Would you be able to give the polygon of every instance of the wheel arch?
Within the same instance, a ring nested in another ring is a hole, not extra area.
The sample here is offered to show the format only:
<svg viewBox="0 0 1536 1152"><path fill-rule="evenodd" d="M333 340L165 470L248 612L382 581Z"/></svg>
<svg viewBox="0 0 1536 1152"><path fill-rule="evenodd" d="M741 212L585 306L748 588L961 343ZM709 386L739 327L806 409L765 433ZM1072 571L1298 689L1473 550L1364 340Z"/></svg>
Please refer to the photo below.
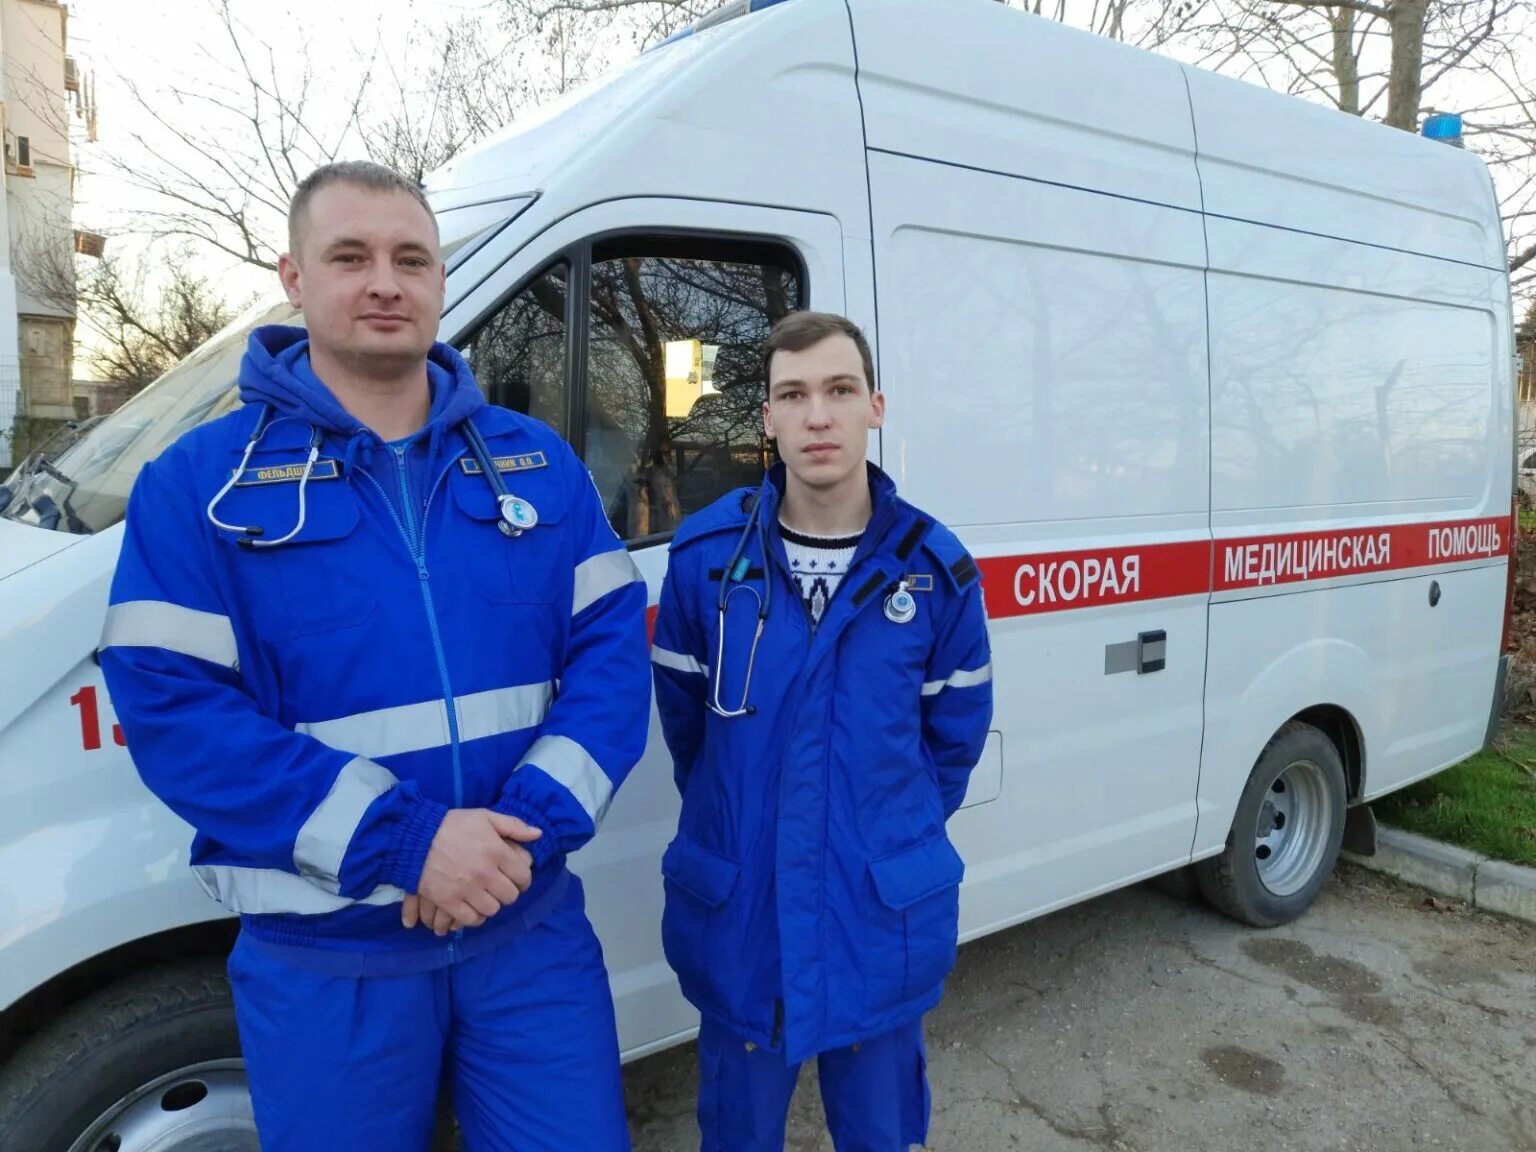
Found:
<svg viewBox="0 0 1536 1152"><path fill-rule="evenodd" d="M126 977L173 962L199 958L220 959L227 956L238 932L238 921L229 917L181 926L121 944L82 961L49 979L0 1013L0 1069L40 1029L81 1000Z"/></svg>
<svg viewBox="0 0 1536 1152"><path fill-rule="evenodd" d="M1359 723L1348 709L1339 704L1317 704L1294 714L1287 723L1303 723L1321 730L1336 747L1344 764L1348 799L1353 804L1364 794L1365 766L1365 742Z"/></svg>

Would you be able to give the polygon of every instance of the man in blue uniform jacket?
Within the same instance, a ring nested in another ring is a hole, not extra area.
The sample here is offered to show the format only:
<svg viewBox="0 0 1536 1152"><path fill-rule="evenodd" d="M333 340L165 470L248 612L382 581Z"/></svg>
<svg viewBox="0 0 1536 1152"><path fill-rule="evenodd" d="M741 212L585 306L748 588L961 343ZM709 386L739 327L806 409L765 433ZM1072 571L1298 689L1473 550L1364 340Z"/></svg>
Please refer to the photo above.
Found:
<svg viewBox="0 0 1536 1152"><path fill-rule="evenodd" d="M147 785L195 829L191 865L206 890L242 918L229 970L259 1132L265 1152L425 1152L441 1083L449 1085L468 1151L567 1152L628 1149L614 1017L601 951L565 858L594 836L614 792L643 751L649 705L643 583L608 523L587 470L549 427L486 403L464 359L435 339L446 284L435 221L417 187L376 164L334 164L310 175L294 196L280 278L307 325L254 330L239 377L243 407L186 434L141 472L132 493L100 659L134 762Z"/></svg>
<svg viewBox="0 0 1536 1152"><path fill-rule="evenodd" d="M664 856L666 954L686 996L701 1010L699 1119L704 1152L780 1151L799 1064L815 1054L829 1127L838 1152L894 1152L925 1140L929 1109L921 1026L955 960L962 861L945 833L983 748L993 709L989 644L977 566L950 531L898 497L891 479L865 460L868 434L884 420L868 345L857 326L837 315L798 312L779 322L768 341L765 427L781 458L758 489L735 491L685 522L673 540L651 654L661 720L683 802L679 830Z"/></svg>

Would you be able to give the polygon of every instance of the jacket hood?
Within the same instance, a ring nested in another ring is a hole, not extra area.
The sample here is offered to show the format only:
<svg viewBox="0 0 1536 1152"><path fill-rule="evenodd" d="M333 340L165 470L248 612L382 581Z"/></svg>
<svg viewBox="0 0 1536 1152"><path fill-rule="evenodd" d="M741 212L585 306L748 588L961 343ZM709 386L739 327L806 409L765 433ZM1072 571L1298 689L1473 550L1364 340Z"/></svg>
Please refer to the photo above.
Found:
<svg viewBox="0 0 1536 1152"><path fill-rule="evenodd" d="M300 420L349 439L369 430L342 406L330 389L316 376L310 364L308 334L303 328L270 324L256 329L250 335L239 378L241 400L269 405L276 414ZM432 395L431 408L426 428L439 432L457 425L486 403L468 364L453 347L436 341L428 352L427 365Z"/></svg>

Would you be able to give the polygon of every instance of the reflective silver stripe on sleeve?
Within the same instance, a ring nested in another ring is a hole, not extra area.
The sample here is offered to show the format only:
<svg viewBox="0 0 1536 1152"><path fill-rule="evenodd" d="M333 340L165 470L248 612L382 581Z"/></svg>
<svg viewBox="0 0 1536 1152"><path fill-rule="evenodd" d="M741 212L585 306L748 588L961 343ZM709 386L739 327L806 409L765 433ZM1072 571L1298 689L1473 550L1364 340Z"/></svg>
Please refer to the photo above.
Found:
<svg viewBox="0 0 1536 1152"><path fill-rule="evenodd" d="M643 579L627 551L619 549L593 556L579 564L575 570L572 615L576 615L606 595Z"/></svg>
<svg viewBox="0 0 1536 1152"><path fill-rule="evenodd" d="M299 831L295 841L293 858L295 865L304 877L333 894L339 891L339 872L347 849L369 806L398 782L395 776L386 769L370 760L358 757L344 765L324 800L316 807Z"/></svg>
<svg viewBox="0 0 1536 1152"><path fill-rule="evenodd" d="M961 688L978 686L992 680L992 666L990 662L980 668L973 670L958 670L945 680L924 682L920 694L925 697L936 695L947 688L954 687Z"/></svg>
<svg viewBox="0 0 1536 1152"><path fill-rule="evenodd" d="M313 736L329 747L374 759L450 745L451 741L447 712L441 697L426 701L363 712L329 720L296 724L295 731ZM534 727L543 722L553 695L553 684L548 681L469 694L455 699L462 742Z"/></svg>
<svg viewBox="0 0 1536 1152"><path fill-rule="evenodd" d="M200 659L228 668L238 667L238 657L235 638L230 618L224 615L187 608L165 601L140 600L123 602L109 606L99 648L122 647L153 647Z"/></svg>
<svg viewBox="0 0 1536 1152"><path fill-rule="evenodd" d="M194 876L206 893L233 912L243 914L263 914L286 913L314 915L332 912L355 905L385 905L401 902L405 894L400 888L379 885L366 897L356 900L341 897L326 891L302 877L282 870L213 865L193 866Z"/></svg>
<svg viewBox="0 0 1536 1152"><path fill-rule="evenodd" d="M708 676L708 667L690 655L679 653L653 645L651 649L651 661L658 666L681 672Z"/></svg>
<svg viewBox="0 0 1536 1152"><path fill-rule="evenodd" d="M530 764L540 769L567 789L588 815L595 829L601 824L610 803L613 791L612 782L600 766L580 744L564 735L541 736L529 749L519 767Z"/></svg>

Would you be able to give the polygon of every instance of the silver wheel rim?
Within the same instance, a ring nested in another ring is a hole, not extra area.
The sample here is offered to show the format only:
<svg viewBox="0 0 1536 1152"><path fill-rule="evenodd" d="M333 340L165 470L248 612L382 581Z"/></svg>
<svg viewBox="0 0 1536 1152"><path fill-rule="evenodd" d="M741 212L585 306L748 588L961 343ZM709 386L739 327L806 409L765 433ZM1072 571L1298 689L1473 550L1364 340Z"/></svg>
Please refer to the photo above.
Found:
<svg viewBox="0 0 1536 1152"><path fill-rule="evenodd" d="M1286 767L1273 782L1260 805L1255 828L1255 862L1259 880L1269 892L1278 897L1291 896L1305 888L1319 872L1326 855L1333 821L1333 799L1323 770L1314 762L1300 759Z"/></svg>
<svg viewBox="0 0 1536 1152"><path fill-rule="evenodd" d="M179 1069L138 1088L108 1109L70 1148L70 1152L260 1152L243 1060L234 1059L205 1062Z"/></svg>

